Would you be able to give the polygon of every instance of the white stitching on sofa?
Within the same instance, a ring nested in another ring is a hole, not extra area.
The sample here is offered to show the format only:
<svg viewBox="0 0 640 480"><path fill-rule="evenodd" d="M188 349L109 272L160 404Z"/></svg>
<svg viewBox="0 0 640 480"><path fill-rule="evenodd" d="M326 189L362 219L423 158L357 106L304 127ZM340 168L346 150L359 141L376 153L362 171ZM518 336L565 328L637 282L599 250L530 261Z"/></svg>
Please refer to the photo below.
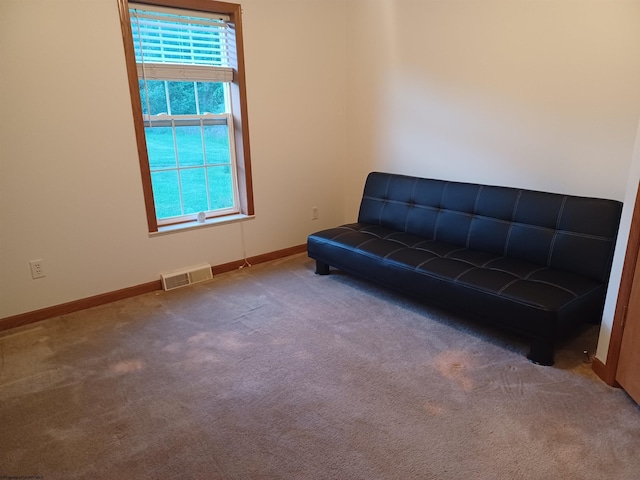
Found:
<svg viewBox="0 0 640 480"><path fill-rule="evenodd" d="M562 216L568 197L565 195L564 197L558 213L558 219L557 217L555 232L550 245L549 250L547 261L547 266L551 267L551 261L553 256L553 252L557 236L558 236L559 229Z"/></svg>
<svg viewBox="0 0 640 480"><path fill-rule="evenodd" d="M517 278L508 283L500 289L497 293L497 295L502 295L503 292L509 287L519 281L523 281L522 280L521 278Z"/></svg>
<svg viewBox="0 0 640 480"><path fill-rule="evenodd" d="M513 208L509 230L507 236L505 240L505 244L503 252L503 256L508 257L508 248L512 230L515 222L515 217L517 210L523 192L520 190L517 197Z"/></svg>

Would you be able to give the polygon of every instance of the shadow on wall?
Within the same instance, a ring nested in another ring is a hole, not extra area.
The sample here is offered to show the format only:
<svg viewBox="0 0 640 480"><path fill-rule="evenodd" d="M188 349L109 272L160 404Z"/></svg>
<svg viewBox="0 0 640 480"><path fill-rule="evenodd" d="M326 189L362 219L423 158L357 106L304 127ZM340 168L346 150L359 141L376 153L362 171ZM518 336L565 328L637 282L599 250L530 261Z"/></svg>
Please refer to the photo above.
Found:
<svg viewBox="0 0 640 480"><path fill-rule="evenodd" d="M363 36L378 27L376 42L353 42L359 60L355 62L356 78L369 80L358 83L352 111L359 133L353 142L370 141L372 146L354 145L376 170L618 199L622 200L640 106L640 90L634 86L640 83L639 36L630 18L639 8L628 5L601 5L594 1L578 5L573 2L417 2L386 0L368 10L357 30Z"/></svg>

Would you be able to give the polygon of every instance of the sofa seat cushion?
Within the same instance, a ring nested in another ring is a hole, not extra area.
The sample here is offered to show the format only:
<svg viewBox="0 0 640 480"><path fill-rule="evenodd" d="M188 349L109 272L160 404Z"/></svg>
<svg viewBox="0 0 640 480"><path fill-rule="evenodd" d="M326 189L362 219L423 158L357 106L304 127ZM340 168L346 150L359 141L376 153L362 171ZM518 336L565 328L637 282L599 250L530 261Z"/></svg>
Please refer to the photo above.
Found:
<svg viewBox="0 0 640 480"><path fill-rule="evenodd" d="M432 300L459 303L462 310L496 318L512 325L536 323L525 328L543 333L558 328L565 313L574 314L576 308L584 308L587 315L592 300L599 299L602 294L603 285L591 279L538 264L424 238L379 226L357 223L318 232L310 236L308 247L311 256L318 259L331 258L331 265L367 277L371 276L392 287ZM540 318L546 319L549 325L541 325ZM369 257L364 263L362 256Z"/></svg>

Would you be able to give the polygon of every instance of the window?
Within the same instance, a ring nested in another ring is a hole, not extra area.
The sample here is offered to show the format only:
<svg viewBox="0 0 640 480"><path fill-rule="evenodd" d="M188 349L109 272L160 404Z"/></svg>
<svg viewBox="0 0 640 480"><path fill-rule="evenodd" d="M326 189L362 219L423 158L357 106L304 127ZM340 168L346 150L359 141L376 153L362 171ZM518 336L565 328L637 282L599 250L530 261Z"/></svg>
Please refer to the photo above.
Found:
<svg viewBox="0 0 640 480"><path fill-rule="evenodd" d="M168 225L184 224L237 214L253 215L248 136L239 5L208 0L142 0L136 3L120 0L123 35L149 231L154 232Z"/></svg>

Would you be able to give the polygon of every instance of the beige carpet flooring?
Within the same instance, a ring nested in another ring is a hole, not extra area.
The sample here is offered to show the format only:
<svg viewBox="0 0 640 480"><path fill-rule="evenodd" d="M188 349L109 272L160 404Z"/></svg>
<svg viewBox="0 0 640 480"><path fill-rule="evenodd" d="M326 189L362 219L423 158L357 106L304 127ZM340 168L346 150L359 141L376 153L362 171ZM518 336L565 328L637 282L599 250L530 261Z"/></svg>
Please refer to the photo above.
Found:
<svg viewBox="0 0 640 480"><path fill-rule="evenodd" d="M38 476L45 479L524 479L640 479L640 408L621 390L608 387L594 375L583 351L594 352L598 328L586 328L577 339L560 346L555 367L540 367L527 362L525 341L385 291L341 273L316 277L313 263L304 254L218 276L209 282L174 291L153 293L0 333L0 478Z"/></svg>

